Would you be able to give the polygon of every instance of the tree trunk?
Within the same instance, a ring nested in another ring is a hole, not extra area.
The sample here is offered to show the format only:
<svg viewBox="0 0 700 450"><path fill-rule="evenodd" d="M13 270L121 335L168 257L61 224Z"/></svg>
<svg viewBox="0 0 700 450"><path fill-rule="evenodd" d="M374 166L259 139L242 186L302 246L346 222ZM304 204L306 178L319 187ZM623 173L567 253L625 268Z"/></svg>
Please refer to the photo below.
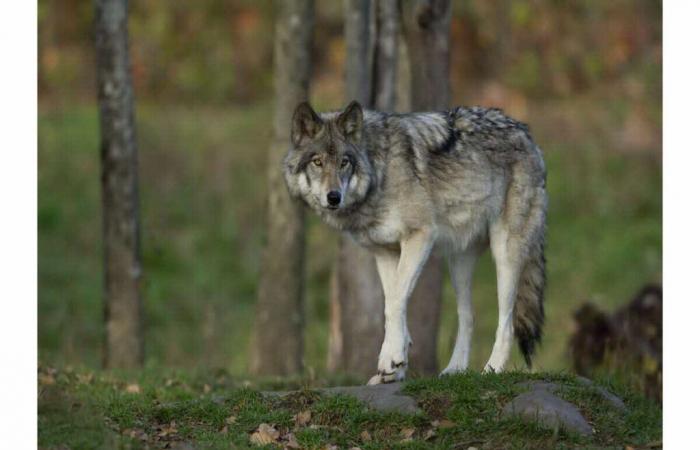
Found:
<svg viewBox="0 0 700 450"><path fill-rule="evenodd" d="M384 317L383 313L384 297L374 258L370 252L358 246L348 236L342 236L331 285L331 325L328 366L329 370L339 370L360 375L370 375L376 371L376 362L382 342ZM345 0L345 36L347 49L346 64L346 94L349 100L357 100L366 107L389 111L393 110L396 96L395 85L397 57L398 1Z"/></svg>
<svg viewBox="0 0 700 450"><path fill-rule="evenodd" d="M391 112L396 109L399 48L399 7L398 0L376 0L376 30L375 49L374 53L372 103L373 107L381 111Z"/></svg>
<svg viewBox="0 0 700 450"><path fill-rule="evenodd" d="M402 5L404 30L410 61L411 95L411 110L416 111L440 110L449 107L449 38L451 10L450 0L405 0ZM427 263L418 281L408 308L409 329L413 342L409 358L411 368L419 373L430 374L437 372L437 339L439 330L443 280L443 270L441 261L434 252Z"/></svg>
<svg viewBox="0 0 700 450"><path fill-rule="evenodd" d="M95 24L98 100L100 113L102 202L103 208L104 292L104 316L106 327L103 365L108 368L130 368L142 366L144 357L143 324L143 310L140 288L142 274L139 227L138 163L133 107L133 99L128 48L127 19L127 0L95 0Z"/></svg>
<svg viewBox="0 0 700 450"><path fill-rule="evenodd" d="M303 345L303 290L304 268L304 217L302 205L290 198L284 183L280 163L290 144L290 128L293 111L299 102L307 100L312 66L311 56L314 21L313 0L278 0L276 4L275 47L274 51L275 71L275 97L274 136L269 152L268 174L267 241L262 256L254 332L251 355L251 371L256 374L277 375L297 374L302 371Z"/></svg>

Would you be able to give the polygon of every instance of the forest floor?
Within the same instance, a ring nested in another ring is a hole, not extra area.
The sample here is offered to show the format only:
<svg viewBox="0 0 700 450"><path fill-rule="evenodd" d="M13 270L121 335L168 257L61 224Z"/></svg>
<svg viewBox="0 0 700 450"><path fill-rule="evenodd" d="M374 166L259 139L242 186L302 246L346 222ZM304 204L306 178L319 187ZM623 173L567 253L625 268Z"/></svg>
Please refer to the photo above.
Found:
<svg viewBox="0 0 700 450"><path fill-rule="evenodd" d="M415 448L539 449L584 447L653 448L661 446L662 407L612 380L595 380L625 401L627 410L612 408L596 390L567 374L527 374L515 372L483 375L472 372L443 378L419 378L406 383L402 391L414 398L422 411L416 414L375 411L353 397L321 395L314 389L330 383L305 380L265 380L254 383L233 377L224 372L203 371L198 373L149 369L137 372L119 372L40 366L39 371L38 433L40 449L143 448L247 448L267 444L267 448L303 448L326 449L355 447L364 449ZM564 399L577 406L593 429L593 436L586 437L559 429L549 429L521 419L503 417L500 410L522 390L518 383L532 379L552 381L568 387ZM294 394L284 397L264 396L261 390L298 389ZM347 384L347 380L336 379L331 382Z"/></svg>

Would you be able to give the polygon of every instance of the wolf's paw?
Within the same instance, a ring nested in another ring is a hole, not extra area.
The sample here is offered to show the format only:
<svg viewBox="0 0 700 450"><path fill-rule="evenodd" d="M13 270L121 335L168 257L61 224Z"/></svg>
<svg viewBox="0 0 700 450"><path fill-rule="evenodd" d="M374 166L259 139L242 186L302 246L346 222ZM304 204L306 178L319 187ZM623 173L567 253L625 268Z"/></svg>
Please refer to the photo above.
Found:
<svg viewBox="0 0 700 450"><path fill-rule="evenodd" d="M387 372L381 371L375 375L368 381L367 385L371 385L386 384L404 380L406 376L406 367L405 363L401 363L403 366L394 368L391 372Z"/></svg>
<svg viewBox="0 0 700 450"><path fill-rule="evenodd" d="M448 365L440 374L440 378L441 377L448 375L456 374L465 372L467 369L466 367L452 366Z"/></svg>
<svg viewBox="0 0 700 450"><path fill-rule="evenodd" d="M381 349L378 362L378 374L369 381L380 379L382 383L388 383L396 381L401 381L405 379L408 366L408 348L410 344L410 339L404 335L391 340L385 340Z"/></svg>
<svg viewBox="0 0 700 450"><path fill-rule="evenodd" d="M503 372L504 368L504 365L491 363L490 362L485 365L485 366L482 372L483 374L494 373L499 373Z"/></svg>

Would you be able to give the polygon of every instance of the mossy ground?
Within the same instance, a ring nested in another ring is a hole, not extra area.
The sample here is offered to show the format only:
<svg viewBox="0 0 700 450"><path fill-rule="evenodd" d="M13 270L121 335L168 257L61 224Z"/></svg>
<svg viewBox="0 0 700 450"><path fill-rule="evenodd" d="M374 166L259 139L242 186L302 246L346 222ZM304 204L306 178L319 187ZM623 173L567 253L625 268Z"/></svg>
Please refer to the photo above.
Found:
<svg viewBox="0 0 700 450"><path fill-rule="evenodd" d="M219 372L191 373L150 369L140 372L94 372L81 369L41 367L39 379L39 444L41 448L168 448L186 443L195 448L251 448L250 436L262 422L271 425L283 436L293 435L301 448L324 448L335 445L341 448L383 449L388 448L558 448L625 447L642 448L661 444L661 407L612 380L598 380L624 400L628 407L626 412L615 409L591 387L581 384L569 374L526 374L517 372L483 375L474 372L443 378L421 378L410 381L403 390L415 397L424 412L417 415L374 412L352 397L319 395L314 388L349 380L262 380L254 383ZM592 438L580 437L561 430L551 430L517 419L501 419L501 407L522 390L516 384L527 379L542 379L556 381L567 386L564 397L578 406L596 431ZM272 388L301 389L296 395L280 398L265 396L260 391ZM294 415L310 411L310 419L300 423Z"/></svg>

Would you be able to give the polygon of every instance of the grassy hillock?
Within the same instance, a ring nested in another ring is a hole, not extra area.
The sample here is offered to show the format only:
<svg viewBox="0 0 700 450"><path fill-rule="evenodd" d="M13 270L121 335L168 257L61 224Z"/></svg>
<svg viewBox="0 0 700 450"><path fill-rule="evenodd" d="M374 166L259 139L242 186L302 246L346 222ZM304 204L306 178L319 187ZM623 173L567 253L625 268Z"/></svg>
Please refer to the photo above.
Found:
<svg viewBox="0 0 700 450"><path fill-rule="evenodd" d="M403 391L416 398L422 412L415 415L376 412L352 397L320 395L314 388L349 380L314 381L306 379L250 381L233 377L224 372L191 373L150 369L140 372L97 372L67 368L57 369L40 367L39 382L39 444L41 448L249 448L267 442L267 448L350 448L375 449L398 448L528 448L533 449L587 447L653 447L661 445L661 407L611 380L597 380L626 402L627 412L613 408L593 387L578 383L575 377L565 374L527 374L514 372L497 375L470 373L442 378L425 378L409 381ZM502 407L522 390L517 384L530 378L555 381L567 387L564 398L578 406L595 431L593 437L583 437L560 430L551 430L515 418L503 419L500 413ZM261 390L272 388L299 389L295 394L279 398L262 395Z"/></svg>

